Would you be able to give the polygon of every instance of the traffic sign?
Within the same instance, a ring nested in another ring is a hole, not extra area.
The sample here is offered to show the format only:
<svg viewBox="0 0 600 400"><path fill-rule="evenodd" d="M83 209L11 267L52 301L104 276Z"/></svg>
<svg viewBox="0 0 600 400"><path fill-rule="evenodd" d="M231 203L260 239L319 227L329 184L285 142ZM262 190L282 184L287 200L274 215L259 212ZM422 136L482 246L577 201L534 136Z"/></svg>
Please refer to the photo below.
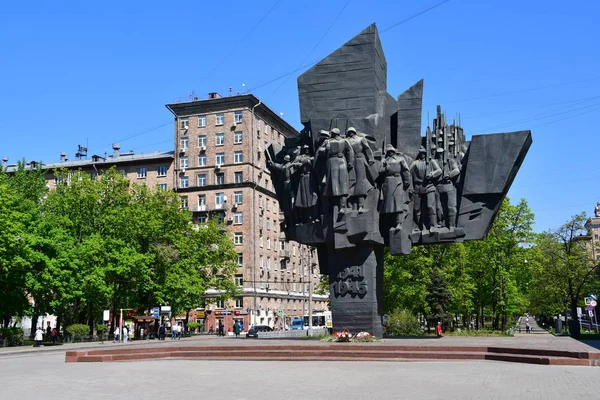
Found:
<svg viewBox="0 0 600 400"><path fill-rule="evenodd" d="M593 300L590 302L590 306L594 307L597 306L597 301L595 300Z"/></svg>
<svg viewBox="0 0 600 400"><path fill-rule="evenodd" d="M595 308L594 307L590 305L589 304L586 308L586 310L591 311Z"/></svg>
<svg viewBox="0 0 600 400"><path fill-rule="evenodd" d="M591 293L589 293L588 296L594 300L597 300L597 296Z"/></svg>
<svg viewBox="0 0 600 400"><path fill-rule="evenodd" d="M158 307L154 307L152 311L154 317L158 317L159 316L160 308Z"/></svg>
<svg viewBox="0 0 600 400"><path fill-rule="evenodd" d="M593 311L589 310L591 311L588 311L589 317L593 317L594 315Z"/></svg>
<svg viewBox="0 0 600 400"><path fill-rule="evenodd" d="M590 304L594 299L590 297L586 297L585 299L585 303L586 305L590 305Z"/></svg>
<svg viewBox="0 0 600 400"><path fill-rule="evenodd" d="M280 317L282 317L284 314L284 310L282 309L278 309L277 311L277 315Z"/></svg>

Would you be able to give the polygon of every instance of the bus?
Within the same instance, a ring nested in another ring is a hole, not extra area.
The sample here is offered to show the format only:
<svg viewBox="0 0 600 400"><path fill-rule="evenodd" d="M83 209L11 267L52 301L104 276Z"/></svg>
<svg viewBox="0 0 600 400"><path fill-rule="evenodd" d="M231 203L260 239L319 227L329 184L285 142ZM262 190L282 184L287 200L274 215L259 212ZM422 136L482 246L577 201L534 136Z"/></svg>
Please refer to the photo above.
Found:
<svg viewBox="0 0 600 400"><path fill-rule="evenodd" d="M332 316L331 311L325 311L323 312L317 312L312 314L312 324L313 328L326 328L331 331L333 327L332 322ZM309 315L304 315L303 322L305 327L307 328L309 324Z"/></svg>

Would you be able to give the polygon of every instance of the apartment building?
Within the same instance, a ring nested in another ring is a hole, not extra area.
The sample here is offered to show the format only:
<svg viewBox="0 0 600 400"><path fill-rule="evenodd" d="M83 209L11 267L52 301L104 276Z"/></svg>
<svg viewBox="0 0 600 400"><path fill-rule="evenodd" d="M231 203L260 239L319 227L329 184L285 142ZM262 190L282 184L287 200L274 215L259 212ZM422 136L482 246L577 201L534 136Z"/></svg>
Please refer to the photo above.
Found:
<svg viewBox="0 0 600 400"><path fill-rule="evenodd" d="M293 137L299 134L296 130L252 94L223 97L211 92L206 100L197 99L165 105L174 114L175 169L176 189L181 196L183 206L192 211L195 222L201 223L214 216L226 223L236 246L239 268L235 278L242 294L232 302L226 303L217 300L219 293L209 290L206 298L216 300L197 312L197 317L206 319L205 329L216 328L220 319L229 328L237 318L247 326L253 323L281 327L283 313L287 322L295 316L300 317L308 312L309 281L313 286L320 280L316 254L307 246L285 240L285 236L280 230L281 216L270 173L266 166L264 151L271 143L283 144L286 137ZM327 296L312 295L313 310L327 310Z"/></svg>
<svg viewBox="0 0 600 400"><path fill-rule="evenodd" d="M595 207L594 213L594 217L589 217L585 224L585 227L588 231L586 245L588 251L591 255L593 260L600 260L600 254L599 249L600 241L599 237L600 233L600 203L597 203Z"/></svg>

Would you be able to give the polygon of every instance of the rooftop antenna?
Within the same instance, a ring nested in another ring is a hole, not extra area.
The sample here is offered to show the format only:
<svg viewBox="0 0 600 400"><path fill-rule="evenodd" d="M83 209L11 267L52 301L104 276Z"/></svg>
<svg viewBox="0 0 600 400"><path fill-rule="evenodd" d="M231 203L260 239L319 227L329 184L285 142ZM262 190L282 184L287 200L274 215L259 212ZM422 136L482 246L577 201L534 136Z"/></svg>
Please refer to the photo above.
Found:
<svg viewBox="0 0 600 400"><path fill-rule="evenodd" d="M233 95L232 94L232 88L230 85L229 90L229 96Z"/></svg>
<svg viewBox="0 0 600 400"><path fill-rule="evenodd" d="M246 87L245 83L242 83L242 93L245 93L245 85Z"/></svg>
<svg viewBox="0 0 600 400"><path fill-rule="evenodd" d="M79 145L78 146L78 150L75 154L75 157L80 160L81 160L82 157L87 157L87 147L86 147Z"/></svg>

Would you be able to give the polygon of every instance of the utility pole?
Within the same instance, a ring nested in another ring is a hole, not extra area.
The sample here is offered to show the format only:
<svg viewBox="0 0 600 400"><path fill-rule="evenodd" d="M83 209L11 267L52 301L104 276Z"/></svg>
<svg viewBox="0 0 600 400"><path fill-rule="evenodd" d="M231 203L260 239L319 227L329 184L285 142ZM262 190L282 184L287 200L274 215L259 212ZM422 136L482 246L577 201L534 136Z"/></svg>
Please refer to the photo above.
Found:
<svg viewBox="0 0 600 400"><path fill-rule="evenodd" d="M312 336L313 332L313 326L312 315L313 311L312 304L312 276L310 272L312 272L312 249L308 251L308 252L309 276L308 282L309 288L309 295L308 314L309 318L308 333L307 331L308 336Z"/></svg>

